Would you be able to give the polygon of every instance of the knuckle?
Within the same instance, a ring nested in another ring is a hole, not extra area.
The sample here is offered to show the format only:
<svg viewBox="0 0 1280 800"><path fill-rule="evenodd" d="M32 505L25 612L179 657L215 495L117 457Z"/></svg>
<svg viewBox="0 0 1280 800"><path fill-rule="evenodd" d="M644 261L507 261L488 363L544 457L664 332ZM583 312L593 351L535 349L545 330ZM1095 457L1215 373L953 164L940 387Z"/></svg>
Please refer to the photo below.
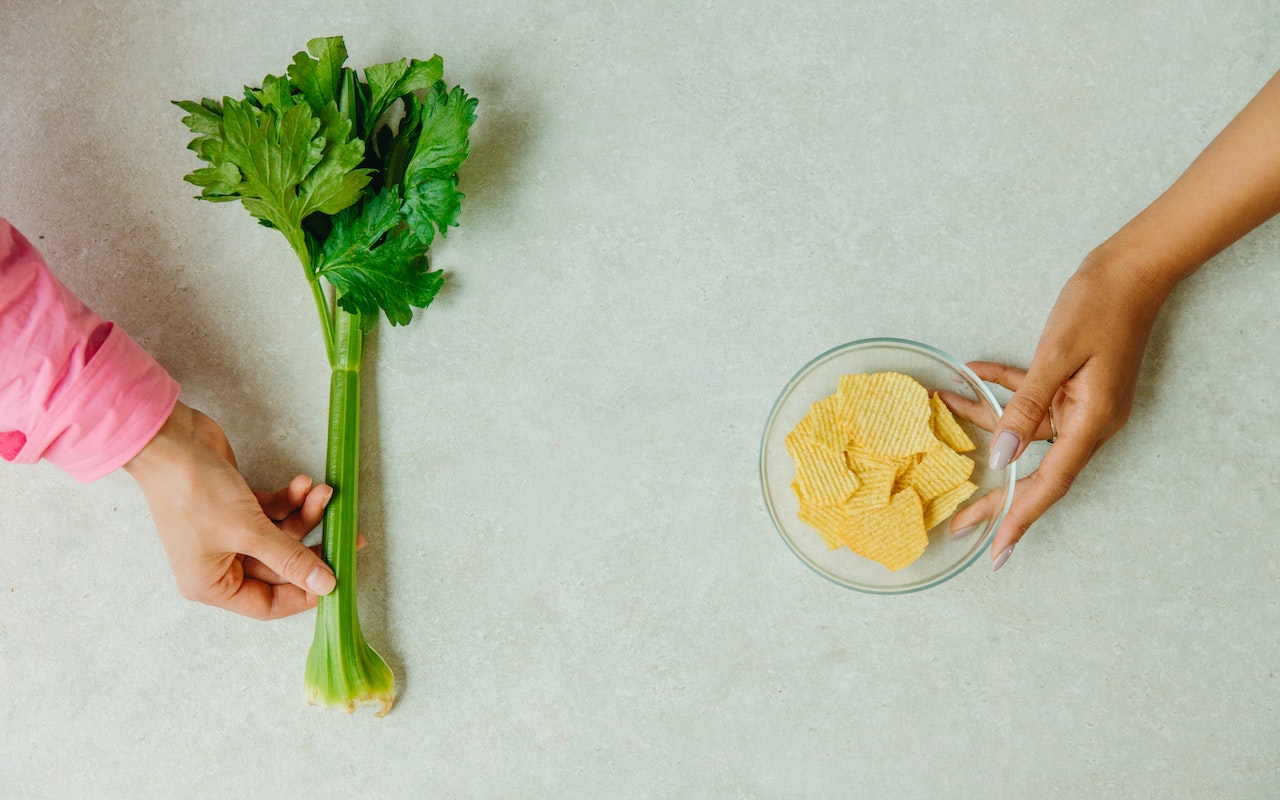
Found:
<svg viewBox="0 0 1280 800"><path fill-rule="evenodd" d="M237 613L255 620L262 621L267 621L274 618L270 610L252 606L244 609L237 609Z"/></svg>
<svg viewBox="0 0 1280 800"><path fill-rule="evenodd" d="M997 541L1003 537L1008 544L1017 544L1036 520L1034 516L1012 508L1002 522L997 535Z"/></svg>
<svg viewBox="0 0 1280 800"><path fill-rule="evenodd" d="M1050 336L1038 344L1033 361L1042 364L1056 364L1067 363L1075 360L1076 348L1075 343L1060 336Z"/></svg>
<svg viewBox="0 0 1280 800"><path fill-rule="evenodd" d="M226 580L225 576L211 585L202 583L180 582L178 586L179 593L186 601L208 605L218 605L219 600L224 596Z"/></svg>
<svg viewBox="0 0 1280 800"><path fill-rule="evenodd" d="M314 554L306 548L299 545L289 550L282 558L278 572L289 581L303 582L310 571Z"/></svg>
<svg viewBox="0 0 1280 800"><path fill-rule="evenodd" d="M1108 393L1100 397L1094 398L1089 402L1083 404L1084 415L1091 421L1097 422L1110 421L1125 411L1118 399Z"/></svg>
<svg viewBox="0 0 1280 800"><path fill-rule="evenodd" d="M1017 369L1006 363L1000 362L993 365L992 371L1002 385L1021 375L1021 369Z"/></svg>
<svg viewBox="0 0 1280 800"><path fill-rule="evenodd" d="M213 583L203 588L197 601L214 606L222 606L238 589L243 578L231 570L227 570Z"/></svg>
<svg viewBox="0 0 1280 800"><path fill-rule="evenodd" d="M1062 470L1048 474L1044 474L1040 476L1044 483L1045 490L1050 498L1055 502L1066 496L1078 475L1078 471L1070 470Z"/></svg>
<svg viewBox="0 0 1280 800"><path fill-rule="evenodd" d="M1007 427L1023 433L1030 433L1044 415L1044 409L1031 398L1023 394L1015 394L1006 405L1004 416Z"/></svg>
<svg viewBox="0 0 1280 800"><path fill-rule="evenodd" d="M1034 519L1019 518L1014 521L1012 528L1012 542L1016 543L1022 539L1033 524Z"/></svg>

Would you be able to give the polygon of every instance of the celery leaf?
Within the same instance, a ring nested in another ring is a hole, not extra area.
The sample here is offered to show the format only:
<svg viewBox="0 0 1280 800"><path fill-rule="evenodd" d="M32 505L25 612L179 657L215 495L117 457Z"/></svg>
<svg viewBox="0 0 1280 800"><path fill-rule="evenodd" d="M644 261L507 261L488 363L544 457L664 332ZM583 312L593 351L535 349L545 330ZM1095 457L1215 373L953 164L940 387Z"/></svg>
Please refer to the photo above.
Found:
<svg viewBox="0 0 1280 800"><path fill-rule="evenodd" d="M307 44L308 51L315 59L302 52L295 54L293 62L287 69L288 76L294 87L303 94L311 108L318 113L329 103L336 103L342 79L342 68L348 55L342 36L311 39Z"/></svg>
<svg viewBox="0 0 1280 800"><path fill-rule="evenodd" d="M426 61L401 59L392 62L370 66L365 69L365 77L371 94L365 117L365 131L372 131L377 122L396 100L410 93L428 89L441 79L443 70L441 57L437 55Z"/></svg>
<svg viewBox="0 0 1280 800"><path fill-rule="evenodd" d="M345 63L348 55L341 36L309 40L306 52L297 52L285 76L266 76L258 87L245 87L243 98L174 103L187 114L182 121L195 135L189 147L205 165L185 177L201 189L200 199L215 201L239 200L262 224L281 230L303 262L322 311L325 304L316 279L322 277L337 290L337 304L345 310L364 315L364 324L372 324L382 312L393 325L409 323L414 309L427 307L443 284L443 273L430 270L426 253L436 235L456 224L463 195L458 190L458 168L469 153L469 133L478 103L459 87L446 89L439 55L426 60L403 59L366 68L363 81ZM384 119L396 101L403 101L404 113L396 125Z"/></svg>
<svg viewBox="0 0 1280 800"><path fill-rule="evenodd" d="M200 104L178 102L188 114L184 121L198 136L189 147L211 166L194 171L185 179L202 188L202 200L241 199L251 214L267 225L287 232L300 232L303 219L315 212L333 214L357 202L369 180L370 170L359 168L364 156L364 142L351 136L351 126L331 101L315 114L308 103L294 103L278 81L264 81L266 89L241 101L225 97L220 105L207 100Z"/></svg>
<svg viewBox="0 0 1280 800"><path fill-rule="evenodd" d="M467 96L461 86L447 92L442 82L436 82L420 107L415 105L410 116L420 127L412 153L404 169L404 190L407 221L420 240L429 245L436 229L444 236L449 226L455 225L463 195L457 191L457 170L469 153L469 130L475 119L476 100Z"/></svg>
<svg viewBox="0 0 1280 800"><path fill-rule="evenodd" d="M442 271L428 271L427 246L406 226L399 195L394 187L388 187L364 202L363 207L350 207L332 218L333 224L317 261L315 272L337 288L339 305L348 312L376 315L380 308L393 325L408 324L412 319L412 308L426 308L444 283Z"/></svg>

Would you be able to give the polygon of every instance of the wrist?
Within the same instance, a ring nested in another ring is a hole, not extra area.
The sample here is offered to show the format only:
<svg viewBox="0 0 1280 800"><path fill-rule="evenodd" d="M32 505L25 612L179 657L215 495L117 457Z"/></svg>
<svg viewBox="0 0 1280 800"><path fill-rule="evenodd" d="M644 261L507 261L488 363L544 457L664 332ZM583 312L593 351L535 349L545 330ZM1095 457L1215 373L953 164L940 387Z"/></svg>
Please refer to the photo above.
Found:
<svg viewBox="0 0 1280 800"><path fill-rule="evenodd" d="M162 426L142 450L124 465L124 469L139 483L143 483L152 476L158 475L173 467L183 454L188 451L189 443L193 437L195 411L178 401Z"/></svg>
<svg viewBox="0 0 1280 800"><path fill-rule="evenodd" d="M1126 306L1149 318L1154 318L1179 281L1187 274L1156 262L1144 255L1143 251L1118 244L1113 237L1088 254L1079 268L1078 273L1095 275L1106 284L1107 290L1126 301Z"/></svg>

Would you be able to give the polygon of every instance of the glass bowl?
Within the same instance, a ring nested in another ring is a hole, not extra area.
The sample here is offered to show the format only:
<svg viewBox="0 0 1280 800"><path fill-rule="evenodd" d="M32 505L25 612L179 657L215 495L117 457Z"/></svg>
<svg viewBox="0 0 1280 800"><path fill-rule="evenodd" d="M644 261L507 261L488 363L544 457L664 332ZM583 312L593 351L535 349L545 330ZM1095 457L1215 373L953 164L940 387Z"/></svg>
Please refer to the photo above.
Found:
<svg viewBox="0 0 1280 800"><path fill-rule="evenodd" d="M989 470L986 459L991 435L964 420L958 420L977 446L968 455L976 462L971 480L980 487L967 502L972 502L994 490L1002 493L997 514L968 536L953 542L950 537L948 520L938 524L929 534L929 543L922 555L909 565L895 572L844 547L831 551L818 532L798 519L798 501L790 485L795 477L794 463L785 446L785 437L808 412L811 404L835 392L841 375L852 373L897 372L910 376L931 392L941 389L974 399L986 405L994 418L1000 416L1002 408L988 387L959 360L929 345L904 339L879 338L854 341L834 348L809 361L783 388L765 424L760 451L760 475L765 502L777 529L790 549L815 572L839 585L859 591L878 594L907 593L933 587L960 573L986 551L1012 500L1016 469L1014 463L999 471Z"/></svg>

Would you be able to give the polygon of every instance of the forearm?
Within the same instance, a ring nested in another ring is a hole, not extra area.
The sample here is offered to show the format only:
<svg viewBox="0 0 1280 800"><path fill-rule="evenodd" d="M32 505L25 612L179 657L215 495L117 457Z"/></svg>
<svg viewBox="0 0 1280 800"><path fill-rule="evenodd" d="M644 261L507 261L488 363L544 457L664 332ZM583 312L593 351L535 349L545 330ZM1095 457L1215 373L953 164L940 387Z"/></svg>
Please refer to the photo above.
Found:
<svg viewBox="0 0 1280 800"><path fill-rule="evenodd" d="M1165 295L1181 280L1196 271L1204 263L1280 211L1280 73L1276 74L1194 161L1169 189L1092 253L1089 261L1109 263L1131 271L1157 295Z"/></svg>

